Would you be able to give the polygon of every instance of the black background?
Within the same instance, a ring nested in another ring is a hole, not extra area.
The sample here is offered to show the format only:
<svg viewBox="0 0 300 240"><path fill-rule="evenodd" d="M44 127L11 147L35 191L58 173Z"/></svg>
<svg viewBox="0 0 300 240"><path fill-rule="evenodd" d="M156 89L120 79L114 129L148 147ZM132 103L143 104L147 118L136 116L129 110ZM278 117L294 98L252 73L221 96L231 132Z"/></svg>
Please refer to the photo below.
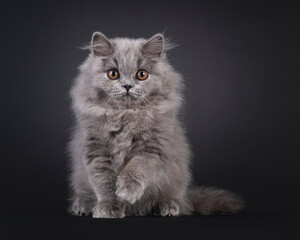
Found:
<svg viewBox="0 0 300 240"><path fill-rule="evenodd" d="M72 122L68 92L78 67L89 53L79 49L89 41L94 31L101 31L109 37L149 37L158 32L162 32L180 46L168 53L170 61L184 77L186 84L185 123L194 154L193 172L195 183L229 189L243 196L247 204L243 214L245 220L250 213L264 213L272 218L273 214L299 213L300 209L299 179L300 157L299 70L299 8L296 1L140 1L97 1L1 1L1 83L0 87L1 113L0 212L12 216L32 216L29 220L19 219L19 223L34 221L34 216L66 216L67 200L67 159L65 150ZM135 220L137 224L146 220ZM13 218L7 222L14 222Z"/></svg>

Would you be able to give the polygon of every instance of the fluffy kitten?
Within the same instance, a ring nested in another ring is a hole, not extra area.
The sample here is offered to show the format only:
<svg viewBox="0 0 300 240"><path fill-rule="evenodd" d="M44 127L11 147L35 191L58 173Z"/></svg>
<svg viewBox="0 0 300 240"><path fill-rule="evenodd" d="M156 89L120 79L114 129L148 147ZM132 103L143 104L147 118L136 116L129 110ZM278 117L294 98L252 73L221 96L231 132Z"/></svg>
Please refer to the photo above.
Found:
<svg viewBox="0 0 300 240"><path fill-rule="evenodd" d="M144 39L137 39L119 38L109 39L99 32L95 32L92 37L90 54L86 60L80 67L80 72L71 90L72 105L76 118L76 124L69 147L71 158L71 170L70 183L72 190L72 195L70 211L76 215L84 215L91 214L96 218L120 218L131 215L141 215L156 214L164 216L175 216L196 213L202 214L225 213L234 213L242 207L242 200L236 195L226 191L213 188L190 188L191 176L189 168L190 162L190 152L183 127L179 120L178 116L182 103L182 77L169 65L165 52L171 47L161 34L157 34L148 40Z"/></svg>

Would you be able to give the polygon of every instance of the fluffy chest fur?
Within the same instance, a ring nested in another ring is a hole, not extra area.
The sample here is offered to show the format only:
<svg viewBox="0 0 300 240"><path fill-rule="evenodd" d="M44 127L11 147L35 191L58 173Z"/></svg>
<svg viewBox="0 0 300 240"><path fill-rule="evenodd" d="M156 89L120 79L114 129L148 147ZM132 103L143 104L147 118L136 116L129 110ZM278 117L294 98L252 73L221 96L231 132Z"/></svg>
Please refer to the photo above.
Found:
<svg viewBox="0 0 300 240"><path fill-rule="evenodd" d="M95 119L91 122L89 122L89 136L93 136L93 140L98 151L105 151L117 169L121 168L125 164L129 161L131 157L141 151L145 151L149 153L156 153L163 152L162 147L164 145L163 141L163 137L169 129L161 125L159 120L165 116L159 115L154 111L146 108L144 109L137 109L115 110L109 109L99 118Z"/></svg>
<svg viewBox="0 0 300 240"><path fill-rule="evenodd" d="M115 139L123 138L123 140L128 140L144 131L150 130L148 129L154 126L156 122L155 113L154 113L147 109L138 109L134 110L130 109L124 110L109 110L98 120L101 122L101 126L100 130L105 136L108 140Z"/></svg>

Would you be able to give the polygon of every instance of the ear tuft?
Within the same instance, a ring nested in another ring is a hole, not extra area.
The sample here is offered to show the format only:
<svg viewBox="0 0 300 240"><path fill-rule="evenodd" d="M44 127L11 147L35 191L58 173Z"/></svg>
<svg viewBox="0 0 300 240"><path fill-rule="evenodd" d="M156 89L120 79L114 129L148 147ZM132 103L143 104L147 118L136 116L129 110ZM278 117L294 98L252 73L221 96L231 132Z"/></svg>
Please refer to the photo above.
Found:
<svg viewBox="0 0 300 240"><path fill-rule="evenodd" d="M105 57L111 55L113 52L114 48L112 43L111 42L103 33L99 32L94 32L92 36L91 43L91 47L92 51L95 56Z"/></svg>

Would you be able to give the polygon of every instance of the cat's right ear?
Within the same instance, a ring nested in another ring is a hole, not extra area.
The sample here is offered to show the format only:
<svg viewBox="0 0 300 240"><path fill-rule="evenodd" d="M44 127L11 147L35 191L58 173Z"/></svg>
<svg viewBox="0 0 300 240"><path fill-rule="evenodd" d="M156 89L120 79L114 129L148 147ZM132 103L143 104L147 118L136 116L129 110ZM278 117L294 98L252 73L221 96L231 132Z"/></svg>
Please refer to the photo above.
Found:
<svg viewBox="0 0 300 240"><path fill-rule="evenodd" d="M91 43L91 49L94 55L94 56L105 57L106 57L112 54L114 49L114 47L110 40L102 33L100 32L94 32L92 36Z"/></svg>

